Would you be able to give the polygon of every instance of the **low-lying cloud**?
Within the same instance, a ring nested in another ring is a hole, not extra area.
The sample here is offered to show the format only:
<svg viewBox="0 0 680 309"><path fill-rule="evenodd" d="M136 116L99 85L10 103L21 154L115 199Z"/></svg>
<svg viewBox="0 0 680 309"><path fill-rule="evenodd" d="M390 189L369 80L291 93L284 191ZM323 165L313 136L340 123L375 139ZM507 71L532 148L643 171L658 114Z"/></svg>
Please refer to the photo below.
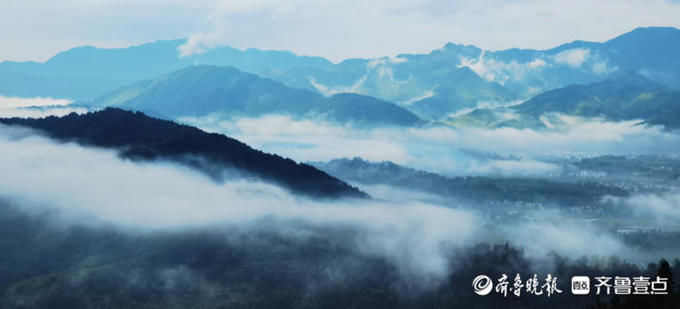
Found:
<svg viewBox="0 0 680 309"><path fill-rule="evenodd" d="M72 103L72 101L65 99L57 99L46 97L27 98L17 97L10 97L0 96L0 107L5 108L31 107L48 106L64 106L68 105Z"/></svg>
<svg viewBox="0 0 680 309"><path fill-rule="evenodd" d="M598 253L605 255L621 245L605 232L584 222L570 224L562 215L545 216L526 226L525 222L491 223L475 210L464 205L439 205L411 200L404 194L385 194L389 199L362 201L349 199L323 202L293 195L279 187L253 180L231 179L219 184L197 171L166 162L140 163L122 159L113 151L83 147L70 143L56 143L29 130L0 126L0 167L3 171L0 181L0 197L10 200L27 211L44 208L58 210L60 221L68 224L72 222L94 225L104 223L135 231L234 226L248 227L266 219L278 223L266 226L286 237L296 237L305 231L296 231L296 224L301 222L318 228L341 227L358 231L357 236L349 239L358 253L384 257L393 262L403 274L427 280L442 279L451 271L447 251L477 242L509 242L528 249L527 253L539 258L552 249L561 255L590 255L592 243L600 244L604 251ZM586 233L593 233L592 242L568 241L575 225Z"/></svg>
<svg viewBox="0 0 680 309"><path fill-rule="evenodd" d="M356 240L356 247L363 253L388 257L407 273L419 273L426 277L446 273L447 265L443 250L445 245L462 244L476 231L476 216L467 211L414 202L402 202L343 200L332 202L320 202L293 195L278 187L254 180L234 179L219 183L196 171L169 163L137 163L119 158L114 151L86 148L73 144L59 144L35 135L29 130L0 127L0 167L3 171L0 181L0 195L28 208L43 207L60 210L65 221L114 224L127 228L147 230L206 227L224 225L250 225L264 219L273 219L280 222L302 222L316 226L346 227L362 231L362 237Z"/></svg>
<svg viewBox="0 0 680 309"><path fill-rule="evenodd" d="M556 63L565 65L569 66L573 68L577 68L581 66L585 62L589 59L590 55L590 50L581 48L575 48L573 49L565 50L555 55L554 59Z"/></svg>
<svg viewBox="0 0 680 309"><path fill-rule="evenodd" d="M68 106L73 102L67 99L59 99L44 97L29 98L15 97L8 97L0 96L0 117L40 118L50 116L63 116L72 112L81 113L87 112L87 109L80 107L72 107Z"/></svg>
<svg viewBox="0 0 680 309"><path fill-rule="evenodd" d="M363 129L307 119L302 120L280 115L271 115L257 118L226 119L216 116L201 118L187 118L181 120L207 130L227 134L265 151L277 153L302 161L325 161L343 157L350 158L358 156L371 161L391 161L416 168L445 174L464 175L490 174L505 175L538 175L559 172L559 166L544 158L586 157L608 154L624 155L633 154L651 154L660 155L677 153L680 149L680 135L666 131L661 127L640 125L638 121L609 122L599 118L589 119L561 116L543 120L550 128L541 130L533 129L499 128L495 129L473 128L456 129L443 126L416 128L385 128Z"/></svg>
<svg viewBox="0 0 680 309"><path fill-rule="evenodd" d="M678 222L680 222L680 192L669 192L661 194L645 194L635 195L629 198L608 198L612 202L638 217L652 220L652 225L659 227L670 227L674 229L678 229ZM648 223L648 221L643 221Z"/></svg>

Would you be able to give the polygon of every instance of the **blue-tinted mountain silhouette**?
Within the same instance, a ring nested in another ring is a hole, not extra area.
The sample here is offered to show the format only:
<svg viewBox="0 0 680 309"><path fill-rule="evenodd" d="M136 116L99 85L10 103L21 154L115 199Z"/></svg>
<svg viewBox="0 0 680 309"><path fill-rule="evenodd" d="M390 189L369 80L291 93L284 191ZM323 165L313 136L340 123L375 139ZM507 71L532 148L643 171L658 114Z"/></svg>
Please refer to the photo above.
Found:
<svg viewBox="0 0 680 309"><path fill-rule="evenodd" d="M77 99L93 98L103 93L137 81L151 79L187 66L197 64L208 64L237 67L250 72L270 71L282 71L297 67L324 67L332 64L324 58L299 56L287 51L265 51L254 49L240 50L226 46L215 49L202 54L185 57L180 57L178 49L187 40L172 40L170 41L161 41L123 48L106 49L87 46L75 48L59 53L44 63L4 61L0 63L0 94L7 96L20 96L27 97L44 96Z"/></svg>
<svg viewBox="0 0 680 309"><path fill-rule="evenodd" d="M559 114L589 118L598 117L611 121L634 120L641 120L648 124L665 126L666 130L680 128L680 91L675 91L657 82L651 80L633 71L619 71L603 81L587 84L572 85L548 91L532 98L521 104L509 108L487 109L479 109L469 113L448 119L448 123L459 126L513 127L528 128L543 127L544 123L539 118L544 115L553 114Z"/></svg>
<svg viewBox="0 0 680 309"><path fill-rule="evenodd" d="M206 66L191 66L146 82L139 82L114 91L92 101L82 103L97 106L115 106L123 108L151 112L173 118L192 116L203 116L215 113L242 116L257 116L274 113L298 116L323 117L332 121L372 126L387 125L409 126L421 123L419 118L407 110L392 103L365 96L353 94L339 94L326 98L312 91L291 88L273 80L242 72L232 67Z"/></svg>
<svg viewBox="0 0 680 309"><path fill-rule="evenodd" d="M575 116L594 117L603 117L609 120L624 120L641 119L653 124L662 124L670 128L676 128L680 123L680 101L680 91L669 91L667 87L652 81L634 72L620 72L608 79L601 82L585 85L573 85L563 88L552 90L537 96L516 107L517 111L537 117L545 113L554 112Z"/></svg>
<svg viewBox="0 0 680 309"><path fill-rule="evenodd" d="M0 95L29 97L42 96L79 99L92 99L107 92L138 81L152 79L191 65L207 65L232 66L240 70L276 80L290 87L310 90L328 96L344 92L356 93L399 104L425 117L436 119L446 118L449 114L487 102L505 102L529 98L546 91L574 84L586 84L601 81L616 71L633 71L673 89L680 89L680 30L674 28L650 27L639 28L605 42L574 41L548 50L514 49L487 51L471 45L448 44L427 54L403 54L393 58L351 59L335 64L319 57L303 57L284 51L239 50L226 46L213 49L202 54L180 57L178 49L186 40L162 41L121 49L103 49L91 47L79 47L60 53L44 63L28 62L20 63L7 61L0 63Z"/></svg>

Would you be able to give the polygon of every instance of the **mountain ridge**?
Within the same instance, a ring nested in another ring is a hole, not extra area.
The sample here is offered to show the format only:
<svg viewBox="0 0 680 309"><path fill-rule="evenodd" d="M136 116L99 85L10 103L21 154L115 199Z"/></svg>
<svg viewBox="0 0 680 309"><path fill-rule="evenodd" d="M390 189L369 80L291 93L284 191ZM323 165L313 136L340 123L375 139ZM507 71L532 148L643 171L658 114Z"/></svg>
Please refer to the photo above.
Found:
<svg viewBox="0 0 680 309"><path fill-rule="evenodd" d="M288 51L241 50L227 46L218 47L199 54L180 57L178 48L184 40L160 41L120 49L76 48L58 54L44 63L0 63L0 94L8 96L73 98L79 100L91 99L129 84L167 74L193 64L228 66L280 82L290 87L309 90L327 96L337 93L348 92L370 96L384 101L393 102L433 120L441 120L440 115L448 115L489 102L503 103L528 99L540 93L574 84L587 84L607 79L613 72L631 70L674 89L680 89L680 59L675 55L680 54L680 30L670 27L646 27L633 30L603 42L574 41L544 50L513 48L498 51L484 50L475 46L449 43L426 54L402 54L398 56L369 59L355 58L333 63L321 57L298 56Z"/></svg>
<svg viewBox="0 0 680 309"><path fill-rule="evenodd" d="M422 122L418 117L407 110L390 102L356 94L349 95L341 94L326 97L308 90L292 88L276 81L241 71L232 67L203 65L187 67L171 73L163 75L151 81L138 82L107 94L97 99L79 103L99 107L114 106L132 110L149 111L173 118L206 116L215 113L225 113L229 115L254 117L275 113L280 113L303 117L324 117L331 121L371 126L391 125L404 126L416 125Z"/></svg>
<svg viewBox="0 0 680 309"><path fill-rule="evenodd" d="M38 119L18 118L0 118L0 124L22 126L38 130L59 141L74 142L86 146L118 149L123 157L141 160L167 159L194 167L219 180L224 177L225 168L234 168L265 181L280 185L294 192L321 198L353 197L358 198L368 198L366 194L351 186L309 165L271 154L256 150L237 140L220 134L204 132L194 127L178 124L171 121L152 118L138 112L132 112L114 108L108 108L104 110L80 115L73 113L63 117L52 116Z"/></svg>
<svg viewBox="0 0 680 309"><path fill-rule="evenodd" d="M589 118L598 117L610 121L642 120L645 124L656 125L662 125L668 130L680 129L680 91L676 91L649 79L633 71L619 71L603 81L586 84L577 84L551 90L540 94L518 105L506 108L488 109L479 109L467 114L461 115L448 119L447 123L457 126L468 124L476 126L499 127L538 128L545 126L540 118L546 115L557 114Z"/></svg>

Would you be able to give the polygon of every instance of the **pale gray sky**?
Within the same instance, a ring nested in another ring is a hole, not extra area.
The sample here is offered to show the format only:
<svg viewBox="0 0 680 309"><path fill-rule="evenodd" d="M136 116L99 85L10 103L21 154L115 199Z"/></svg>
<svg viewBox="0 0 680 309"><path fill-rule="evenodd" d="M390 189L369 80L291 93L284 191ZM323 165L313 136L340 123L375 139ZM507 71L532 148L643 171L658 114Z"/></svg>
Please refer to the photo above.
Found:
<svg viewBox="0 0 680 309"><path fill-rule="evenodd" d="M182 51L189 53L222 44L243 48L286 49L301 54L323 56L335 61L353 57L388 56L406 52L427 52L450 42L473 44L486 49L523 48L546 48L577 39L602 41L641 26L680 26L680 2L667 0L488 0L466 1L436 0L415 1L405 0L238 0L234 1L184 0L62 0L2 0L0 7L0 60L32 60L43 61L60 51L76 46L85 45L120 47L156 40L191 37L193 42Z"/></svg>

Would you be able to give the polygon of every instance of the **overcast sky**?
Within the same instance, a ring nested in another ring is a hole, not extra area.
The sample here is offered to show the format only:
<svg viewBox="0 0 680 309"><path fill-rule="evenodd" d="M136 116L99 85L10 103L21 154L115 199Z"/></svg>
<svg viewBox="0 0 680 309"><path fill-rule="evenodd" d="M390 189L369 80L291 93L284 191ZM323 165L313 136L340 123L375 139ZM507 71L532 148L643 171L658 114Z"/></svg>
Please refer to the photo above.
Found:
<svg viewBox="0 0 680 309"><path fill-rule="evenodd" d="M226 44L240 48L287 49L299 54L323 56L335 61L353 57L389 56L407 52L427 52L450 42L473 44L486 49L525 48L547 48L577 39L603 41L641 26L680 26L680 1L676 0L480 0L472 1L438 0L413 1L405 0L250 0L220 1L198 0L2 0L0 4L0 60L29 60L44 61L58 52L75 46L88 45L107 47L121 47L160 39L191 38L191 43L182 50L186 53L198 52L217 45Z"/></svg>

